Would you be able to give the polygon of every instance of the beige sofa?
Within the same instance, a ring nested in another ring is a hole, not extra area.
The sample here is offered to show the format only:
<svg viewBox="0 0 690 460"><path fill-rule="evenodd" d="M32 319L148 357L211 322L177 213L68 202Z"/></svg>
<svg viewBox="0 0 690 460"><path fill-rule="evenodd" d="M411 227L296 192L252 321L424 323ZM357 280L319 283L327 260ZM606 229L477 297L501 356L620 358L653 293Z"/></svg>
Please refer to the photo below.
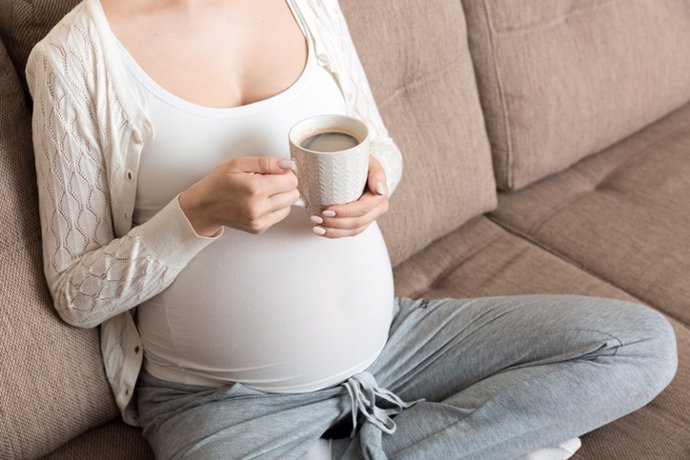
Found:
<svg viewBox="0 0 690 460"><path fill-rule="evenodd" d="M404 177L381 223L394 265L398 296L457 297L546 292L608 296L647 303L668 315L677 333L680 366L674 382L645 408L584 436L576 459L690 459L690 93L690 0L341 0L384 120L405 156ZM23 68L30 49L76 0L0 0L0 169L0 458L99 459L147 459L153 457L139 431L121 423L102 368L97 331L65 326L53 311L41 268L40 237L30 132L29 102L23 83Z"/></svg>

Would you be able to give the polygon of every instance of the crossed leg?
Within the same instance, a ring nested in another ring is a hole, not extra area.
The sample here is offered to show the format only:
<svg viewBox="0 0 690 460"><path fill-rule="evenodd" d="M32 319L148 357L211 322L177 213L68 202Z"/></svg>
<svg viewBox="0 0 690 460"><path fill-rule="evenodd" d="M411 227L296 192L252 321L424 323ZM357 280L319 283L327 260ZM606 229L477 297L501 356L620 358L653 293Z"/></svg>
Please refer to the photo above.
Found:
<svg viewBox="0 0 690 460"><path fill-rule="evenodd" d="M389 390L406 402L425 398L386 421L380 409L370 409L387 423L376 422L371 414L355 414L359 428L354 437L332 439L333 457L345 459L513 459L537 449L553 446L592 430L645 405L671 381L676 369L675 337L669 323L658 312L639 304L595 297L541 294L463 299L397 299L388 342L377 359L368 369L342 384L312 392L295 394L265 393L240 384L214 389L164 382L144 372L137 387L139 409L144 435L159 459L213 459L224 458L299 459L326 432L335 432L351 418L353 384L360 382L374 383L383 395ZM391 398L374 402L383 410L397 406ZM392 420L396 430L390 435L379 428Z"/></svg>
<svg viewBox="0 0 690 460"><path fill-rule="evenodd" d="M671 381L677 366L674 334L670 325L660 313L639 304L597 297L539 294L465 299L399 299L399 307L383 352L367 371L375 377L378 386L388 389L405 401L425 398L392 418L397 426L393 434L385 434L366 418L355 438L333 439L334 458L353 459L512 459L541 448L553 446L597 428L645 405ZM384 400L380 407L393 407Z"/></svg>

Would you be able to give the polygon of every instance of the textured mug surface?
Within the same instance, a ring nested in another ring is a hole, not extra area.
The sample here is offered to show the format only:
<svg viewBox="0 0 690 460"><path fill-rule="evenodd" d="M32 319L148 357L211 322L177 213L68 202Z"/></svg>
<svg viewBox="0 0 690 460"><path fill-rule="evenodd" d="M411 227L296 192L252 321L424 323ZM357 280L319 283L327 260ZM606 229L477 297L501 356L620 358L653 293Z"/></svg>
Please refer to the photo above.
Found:
<svg viewBox="0 0 690 460"><path fill-rule="evenodd" d="M299 183L298 187L305 207L311 214L331 205L348 203L357 200L363 193L368 174L370 137L366 125L355 118L344 115L325 114L310 117L295 124L289 132L289 141L291 155L296 164ZM314 135L328 132L334 132L346 134L357 139L358 144L350 149L332 151L317 151L301 147L304 141Z"/></svg>

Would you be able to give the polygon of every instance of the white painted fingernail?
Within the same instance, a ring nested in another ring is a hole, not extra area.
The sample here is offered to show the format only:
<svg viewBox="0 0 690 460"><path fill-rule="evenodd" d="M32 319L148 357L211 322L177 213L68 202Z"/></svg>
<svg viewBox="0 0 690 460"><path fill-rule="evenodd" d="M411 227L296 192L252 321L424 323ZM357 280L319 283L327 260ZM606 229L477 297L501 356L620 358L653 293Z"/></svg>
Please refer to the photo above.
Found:
<svg viewBox="0 0 690 460"><path fill-rule="evenodd" d="M281 160L283 161L279 161L278 165L283 169L294 169L295 165L295 162L290 160Z"/></svg>
<svg viewBox="0 0 690 460"><path fill-rule="evenodd" d="M321 236L325 235L326 231L325 229L321 227L316 226L312 228L312 232L316 234Z"/></svg>
<svg viewBox="0 0 690 460"><path fill-rule="evenodd" d="M310 218L313 223L318 224L322 224L323 222L323 220L320 216L312 215L311 218Z"/></svg>
<svg viewBox="0 0 690 460"><path fill-rule="evenodd" d="M381 182L380 180L376 182L376 190L379 195L385 195L385 190L382 180Z"/></svg>
<svg viewBox="0 0 690 460"><path fill-rule="evenodd" d="M336 214L335 211L329 210L327 210L322 212L322 215L326 217L335 217Z"/></svg>

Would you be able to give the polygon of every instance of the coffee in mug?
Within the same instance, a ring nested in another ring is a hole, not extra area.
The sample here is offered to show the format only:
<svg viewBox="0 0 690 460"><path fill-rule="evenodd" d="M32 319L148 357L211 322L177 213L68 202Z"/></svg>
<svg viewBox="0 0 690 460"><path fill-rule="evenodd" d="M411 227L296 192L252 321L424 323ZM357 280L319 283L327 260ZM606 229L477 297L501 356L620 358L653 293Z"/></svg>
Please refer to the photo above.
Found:
<svg viewBox="0 0 690 460"><path fill-rule="evenodd" d="M307 118L297 123L291 128L288 136L291 155L296 165L296 173L299 180L298 189L301 195L300 201L296 205L305 208L310 214L319 211L331 205L348 203L357 200L363 194L368 175L370 138L367 126L361 121L353 117L337 114L324 114Z"/></svg>
<svg viewBox="0 0 690 460"><path fill-rule="evenodd" d="M348 133L334 129L327 129L309 136L300 143L300 147L313 151L324 152L335 152L349 149L357 146L360 142L356 137Z"/></svg>

